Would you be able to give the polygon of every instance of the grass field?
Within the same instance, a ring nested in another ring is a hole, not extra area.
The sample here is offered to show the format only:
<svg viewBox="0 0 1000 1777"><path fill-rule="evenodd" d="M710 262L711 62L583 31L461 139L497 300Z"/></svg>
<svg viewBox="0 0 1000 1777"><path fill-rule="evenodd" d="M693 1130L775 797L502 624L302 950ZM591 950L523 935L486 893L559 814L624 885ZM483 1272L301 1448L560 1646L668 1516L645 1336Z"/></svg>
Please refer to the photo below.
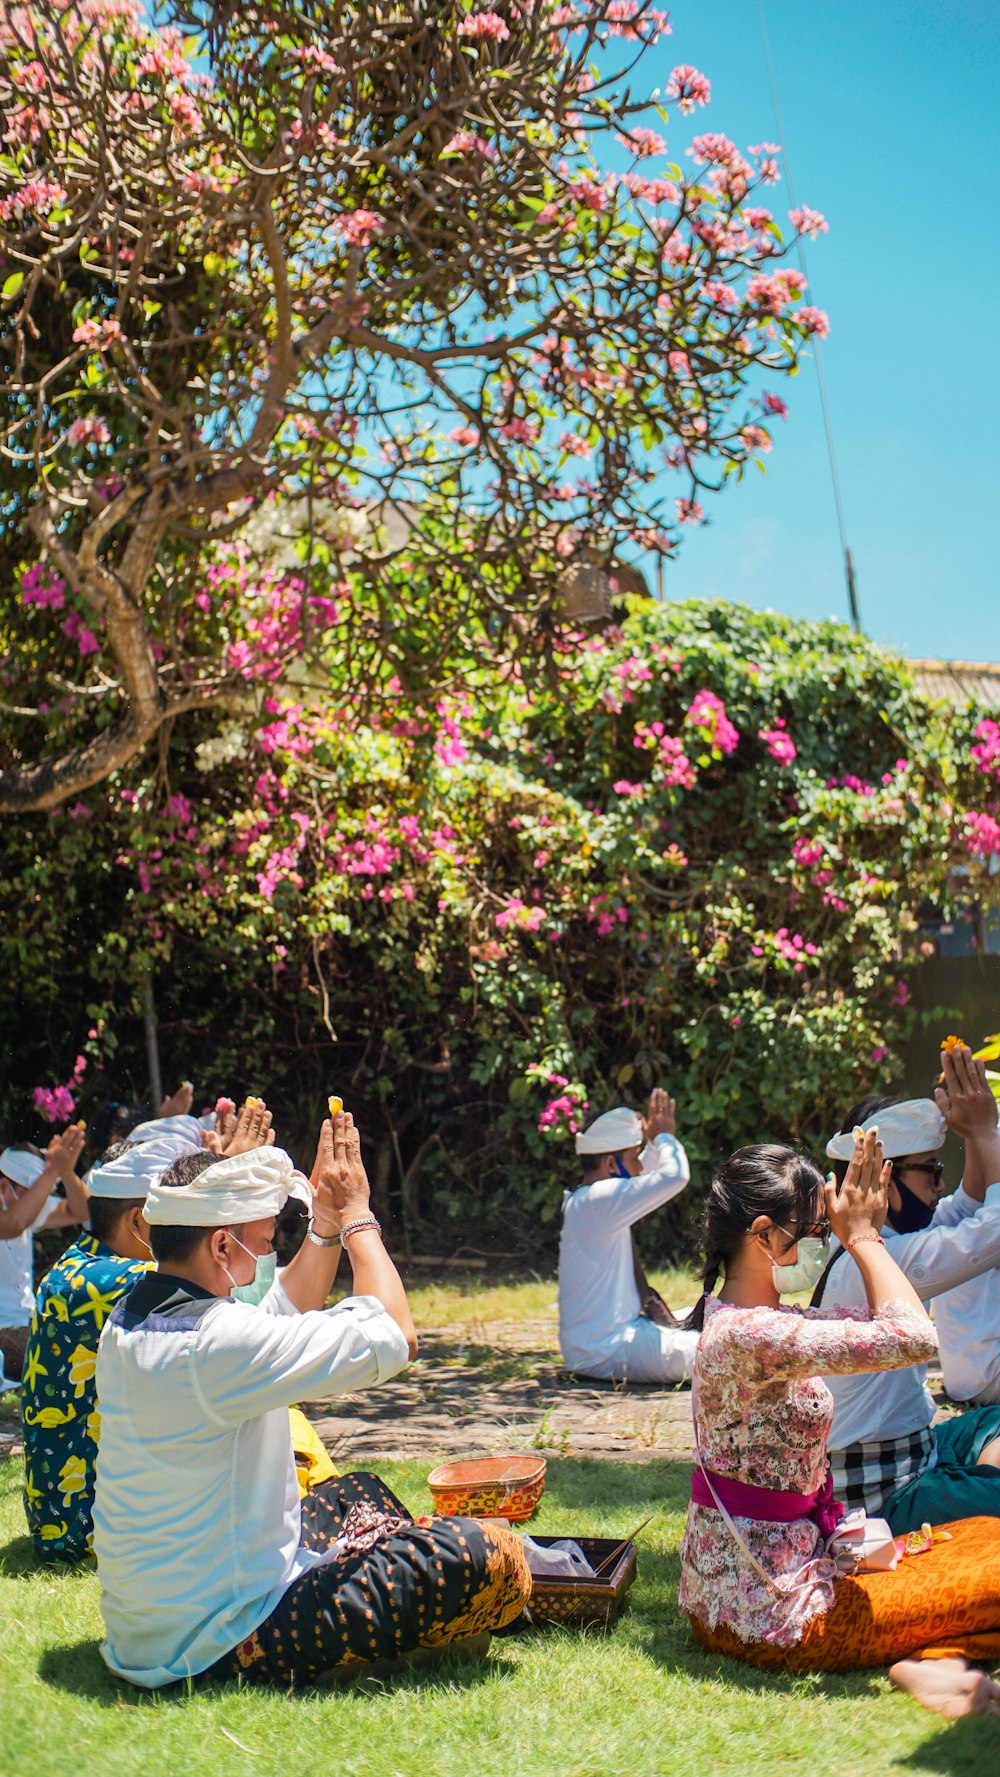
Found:
<svg viewBox="0 0 1000 1777"><path fill-rule="evenodd" d="M226 1688L146 1694L111 1679L99 1657L101 1629L95 1573L37 1569L24 1530L19 1459L0 1459L0 1777L64 1770L89 1777L135 1777L136 1772L174 1770L189 1777L533 1777L828 1777L884 1777L888 1774L954 1773L956 1777L990 1777L1000 1769L1000 1719L943 1723L891 1691L884 1676L776 1679L702 1655L676 1609L678 1558L689 1476L688 1464L601 1462L549 1457L546 1493L531 1528L543 1532L623 1535L650 1512L656 1514L641 1539L638 1577L620 1621L607 1633L553 1629L495 1640L488 1658L409 1675L388 1686L369 1680L349 1690L270 1694ZM552 1279L511 1285L484 1280L482 1285L421 1284L412 1293L419 1324L468 1328L471 1336L499 1321L547 1315L555 1302ZM429 1510L424 1464L383 1463L379 1471L416 1513ZM671 1301L691 1300L678 1279L661 1278Z"/></svg>
<svg viewBox="0 0 1000 1777"><path fill-rule="evenodd" d="M183 1771L186 1777L334 1772L350 1777L658 1777L749 1777L750 1773L879 1777L889 1773L955 1773L957 1777L988 1777L1000 1767L1000 1720L941 1723L892 1691L882 1675L778 1680L702 1656L675 1610L678 1550L688 1475L681 1465L550 1461L547 1490L533 1527L542 1531L623 1534L651 1510L657 1514L642 1538L639 1574L622 1619L607 1633L555 1629L495 1641L487 1660L411 1675L385 1687L370 1680L348 1691L267 1694L229 1689L142 1694L112 1679L101 1663L96 1575L36 1569L22 1527L19 1461L0 1463L0 1767L5 1777L61 1768L118 1777L156 1768ZM422 1468L386 1463L383 1476L417 1510L428 1509Z"/></svg>

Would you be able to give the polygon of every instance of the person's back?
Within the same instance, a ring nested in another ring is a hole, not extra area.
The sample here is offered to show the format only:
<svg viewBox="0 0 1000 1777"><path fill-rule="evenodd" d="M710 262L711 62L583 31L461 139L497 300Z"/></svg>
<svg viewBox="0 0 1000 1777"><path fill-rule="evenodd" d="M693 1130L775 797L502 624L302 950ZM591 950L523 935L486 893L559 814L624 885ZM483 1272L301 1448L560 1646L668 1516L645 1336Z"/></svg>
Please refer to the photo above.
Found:
<svg viewBox="0 0 1000 1777"><path fill-rule="evenodd" d="M686 1153L674 1134L674 1105L665 1092L654 1091L646 1119L623 1107L598 1117L576 1139L576 1150L585 1160L584 1183L565 1196L559 1254L559 1338L564 1363L572 1372L597 1378L643 1382L681 1381L690 1375L697 1335L677 1325L644 1277L632 1231L635 1223L679 1194L689 1180Z"/></svg>

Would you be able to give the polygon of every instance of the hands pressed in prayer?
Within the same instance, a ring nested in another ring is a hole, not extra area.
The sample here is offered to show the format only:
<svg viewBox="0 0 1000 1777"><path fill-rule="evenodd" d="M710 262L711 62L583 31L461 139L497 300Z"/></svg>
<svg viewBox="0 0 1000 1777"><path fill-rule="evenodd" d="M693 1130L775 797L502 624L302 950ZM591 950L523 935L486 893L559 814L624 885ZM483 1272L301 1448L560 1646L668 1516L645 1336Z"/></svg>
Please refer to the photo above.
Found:
<svg viewBox="0 0 1000 1777"><path fill-rule="evenodd" d="M54 1135L49 1142L46 1149L46 1168L64 1182L67 1174L72 1175L85 1141L85 1131L77 1125L73 1124L60 1134Z"/></svg>
<svg viewBox="0 0 1000 1777"><path fill-rule="evenodd" d="M846 1248L858 1235L880 1232L886 1217L892 1168L890 1161L885 1161L877 1129L871 1129L866 1134L856 1129L854 1151L843 1182L838 1188L832 1174L825 1185L826 1208L832 1231Z"/></svg>
<svg viewBox="0 0 1000 1777"><path fill-rule="evenodd" d="M674 1134L676 1129L675 1102L664 1089L656 1088L651 1092L645 1117L642 1122L645 1140L650 1143L658 1134Z"/></svg>
<svg viewBox="0 0 1000 1777"><path fill-rule="evenodd" d="M205 1147L226 1158L274 1144L275 1134L271 1126L271 1113L260 1099L251 1103L247 1102L237 1115L234 1108L217 1115L215 1131L206 1133L203 1139Z"/></svg>
<svg viewBox="0 0 1000 1777"><path fill-rule="evenodd" d="M192 1082L184 1081L173 1094L164 1097L157 1114L161 1118L178 1115L186 1115L190 1113L193 1104L194 1088Z"/></svg>
<svg viewBox="0 0 1000 1777"><path fill-rule="evenodd" d="M369 1184L361 1155L360 1135L350 1113L341 1112L323 1122L310 1182L314 1193L313 1219L317 1232L326 1235L337 1232L348 1222L370 1214L370 1195Z"/></svg>
<svg viewBox="0 0 1000 1777"><path fill-rule="evenodd" d="M986 1077L986 1067L983 1061L975 1059L969 1046L959 1046L950 1051L943 1051L941 1056L944 1084L935 1090L935 1100L951 1131L967 1140L987 1139L996 1133L998 1121L997 1104Z"/></svg>

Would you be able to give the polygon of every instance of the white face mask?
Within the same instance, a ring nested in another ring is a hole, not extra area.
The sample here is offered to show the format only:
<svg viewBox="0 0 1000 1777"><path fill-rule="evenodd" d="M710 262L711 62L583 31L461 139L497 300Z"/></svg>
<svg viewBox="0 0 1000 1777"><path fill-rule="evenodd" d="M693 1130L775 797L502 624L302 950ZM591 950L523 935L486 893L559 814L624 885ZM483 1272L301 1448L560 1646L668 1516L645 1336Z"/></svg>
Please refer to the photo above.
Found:
<svg viewBox="0 0 1000 1777"><path fill-rule="evenodd" d="M775 1287L780 1294L791 1294L813 1290L823 1272L829 1256L829 1243L827 1238L805 1236L798 1239L797 1246L797 1261L791 1265L779 1265L772 1263L772 1274Z"/></svg>
<svg viewBox="0 0 1000 1777"><path fill-rule="evenodd" d="M255 1255L233 1234L233 1239L242 1250L255 1259L255 1274L252 1282L245 1285L237 1285L226 1267L222 1266L232 1285L230 1296L235 1300L254 1306L258 1305L269 1292L275 1281L277 1262L277 1254L273 1251L260 1255Z"/></svg>

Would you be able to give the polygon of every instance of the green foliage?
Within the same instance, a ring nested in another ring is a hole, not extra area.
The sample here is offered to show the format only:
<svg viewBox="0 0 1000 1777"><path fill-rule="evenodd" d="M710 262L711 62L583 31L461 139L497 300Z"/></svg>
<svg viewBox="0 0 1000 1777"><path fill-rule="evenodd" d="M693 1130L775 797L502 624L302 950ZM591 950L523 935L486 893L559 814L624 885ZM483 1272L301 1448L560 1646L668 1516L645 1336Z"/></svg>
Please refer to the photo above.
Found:
<svg viewBox="0 0 1000 1777"><path fill-rule="evenodd" d="M360 1118L376 1194L417 1245L465 1245L493 1230L530 1251L555 1234L561 1187L575 1178L571 1135L583 1117L669 1084L697 1180L731 1147L766 1136L814 1145L862 1092L891 1080L909 1024L904 975L919 962L918 908L996 889L969 841L969 819L993 805L991 780L970 754L978 715L925 704L898 662L837 625L804 623L721 604L660 605L636 600L620 627L596 637L555 637L552 670L530 684L508 666L465 671L454 639L456 693L428 708L396 688L364 717L343 708L334 663L329 692L276 684L257 713L212 733L207 716L178 725L158 760L46 819L7 824L3 876L3 1012L15 1055L7 1088L7 1112L22 1129L30 1085L65 1077L94 1020L120 1045L111 1079L143 1078L138 1009L147 975L153 980L168 1075L198 1080L200 1105L221 1092L262 1091L276 1110L281 1139L303 1152L332 1088ZM691 1253L695 1194L673 1223L673 1257Z"/></svg>

